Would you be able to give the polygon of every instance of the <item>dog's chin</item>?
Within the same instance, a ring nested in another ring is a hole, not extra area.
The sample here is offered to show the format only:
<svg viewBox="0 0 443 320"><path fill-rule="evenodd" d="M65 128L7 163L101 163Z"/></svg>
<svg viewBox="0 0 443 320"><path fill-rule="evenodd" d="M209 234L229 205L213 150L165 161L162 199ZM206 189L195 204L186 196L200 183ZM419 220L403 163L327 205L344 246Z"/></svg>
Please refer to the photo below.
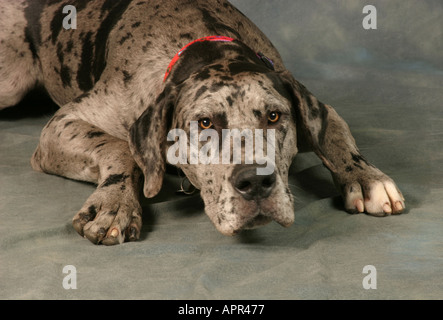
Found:
<svg viewBox="0 0 443 320"><path fill-rule="evenodd" d="M285 227L289 227L294 221L294 212L292 199L282 199L281 195L278 197L271 197L257 201L248 201L236 196L230 204L232 206L230 210L226 210L226 207L214 206L206 207L206 212L217 229L222 235L233 236L239 233L243 230L254 229L268 224L274 221Z"/></svg>
<svg viewBox="0 0 443 320"><path fill-rule="evenodd" d="M265 216L259 213L258 215L257 215L241 227L235 227L229 224L222 224L224 223L219 224L215 224L216 227L218 231L224 235L229 236L233 236L239 233L243 230L250 230L255 229L268 224L274 220L271 217Z"/></svg>
<svg viewBox="0 0 443 320"><path fill-rule="evenodd" d="M257 228L268 224L274 220L271 217L263 215L264 214L259 213L256 217L254 217L251 221L244 225L243 229L246 230L256 229Z"/></svg>

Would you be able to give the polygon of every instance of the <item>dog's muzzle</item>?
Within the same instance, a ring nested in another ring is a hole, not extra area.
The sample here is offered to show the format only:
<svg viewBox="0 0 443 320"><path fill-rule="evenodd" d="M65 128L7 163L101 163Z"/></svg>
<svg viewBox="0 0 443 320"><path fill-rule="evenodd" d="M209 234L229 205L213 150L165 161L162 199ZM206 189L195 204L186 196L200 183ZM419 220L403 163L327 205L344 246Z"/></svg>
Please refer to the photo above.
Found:
<svg viewBox="0 0 443 320"><path fill-rule="evenodd" d="M294 210L292 196L286 190L280 177L278 171L265 175L258 174L257 169L264 167L261 165L238 164L233 167L228 179L224 181L227 183L220 190L221 194L214 197L212 192L207 192L204 187L201 194L205 203L205 211L218 230L225 235L232 236L246 229L254 229L274 221L285 227L290 226L294 221Z"/></svg>

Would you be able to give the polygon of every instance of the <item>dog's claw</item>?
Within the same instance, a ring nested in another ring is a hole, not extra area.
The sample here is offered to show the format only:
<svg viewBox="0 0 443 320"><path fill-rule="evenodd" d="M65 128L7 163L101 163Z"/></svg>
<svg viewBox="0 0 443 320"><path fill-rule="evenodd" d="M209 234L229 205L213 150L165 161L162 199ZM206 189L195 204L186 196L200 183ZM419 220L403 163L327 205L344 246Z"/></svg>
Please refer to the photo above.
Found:
<svg viewBox="0 0 443 320"><path fill-rule="evenodd" d="M127 237L129 241L134 241L138 239L139 237L139 233L140 233L137 227L133 226L132 226L128 228L127 233Z"/></svg>
<svg viewBox="0 0 443 320"><path fill-rule="evenodd" d="M87 223L83 229L84 237L88 239L90 241L95 244L99 244L105 236L106 232L104 228L101 228L97 230L95 230L94 225L90 222L88 223Z"/></svg>
<svg viewBox="0 0 443 320"><path fill-rule="evenodd" d="M356 207L359 213L363 213L364 211L364 205L363 200L359 199L356 202Z"/></svg>
<svg viewBox="0 0 443 320"><path fill-rule="evenodd" d="M118 236L119 232L120 231L116 228L114 228L110 233L110 237L116 238Z"/></svg>
<svg viewBox="0 0 443 320"><path fill-rule="evenodd" d="M384 213L389 214L393 213L392 212L392 209L390 204L389 203L385 203L383 206L383 209Z"/></svg>

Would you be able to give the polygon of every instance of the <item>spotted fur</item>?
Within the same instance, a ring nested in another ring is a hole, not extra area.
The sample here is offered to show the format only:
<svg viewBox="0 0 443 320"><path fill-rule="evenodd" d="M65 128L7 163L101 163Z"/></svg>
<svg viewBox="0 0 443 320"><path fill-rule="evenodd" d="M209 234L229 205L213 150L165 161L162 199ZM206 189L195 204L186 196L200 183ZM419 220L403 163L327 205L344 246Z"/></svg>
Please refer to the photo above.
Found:
<svg viewBox="0 0 443 320"><path fill-rule="evenodd" d="M298 151L314 151L330 171L344 199L346 211L381 215L400 213L405 209L403 197L393 181L367 161L360 153L346 124L331 107L320 102L286 70L277 50L258 28L226 0L96 0L92 1L38 0L0 1L0 108L12 106L19 102L26 92L36 86L43 86L60 108L43 129L39 144L31 160L32 167L37 170L70 178L97 183L97 188L73 219L74 229L94 243L115 244L138 239L142 222L138 190L143 187L145 196L154 197L160 190L167 163L165 153L171 143L166 140L168 129L179 128L189 132L189 122L209 117L218 133L225 129L276 129L276 169L273 175L257 180L246 165L179 165L193 185L200 190L206 213L219 231L228 235L274 221L288 227L294 220L293 197L288 187L289 167ZM165 83L163 77L170 60L178 50L191 41L208 35L221 35L237 39L232 42L200 42L193 45L182 55ZM75 5L77 12L77 29L65 30L62 25L65 15L61 12L66 4ZM242 190L242 178L253 184L254 194ZM280 118L276 125L267 121L270 112L279 112Z"/></svg>

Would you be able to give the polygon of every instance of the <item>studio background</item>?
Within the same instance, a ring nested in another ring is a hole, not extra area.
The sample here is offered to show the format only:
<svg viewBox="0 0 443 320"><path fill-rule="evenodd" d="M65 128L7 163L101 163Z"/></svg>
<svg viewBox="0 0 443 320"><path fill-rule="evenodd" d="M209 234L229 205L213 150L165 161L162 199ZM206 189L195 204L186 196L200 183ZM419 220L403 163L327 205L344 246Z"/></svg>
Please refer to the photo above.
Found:
<svg viewBox="0 0 443 320"><path fill-rule="evenodd" d="M41 129L50 118L50 107L43 114L35 111L37 106L48 107L48 103L35 96L23 103L19 111L7 110L0 113L0 299L442 299L443 292L443 3L439 1L391 0L387 1L321 0L232 0L233 4L261 28L279 50L289 71L324 103L331 104L348 123L360 149L367 159L394 179L406 198L407 214L378 219L364 214L350 215L346 213L328 172L313 154L298 155L291 171L291 189L296 199L295 224L286 230L275 223L231 238L219 234L205 214L198 195L186 196L174 194L180 183L176 175L168 174L159 197L143 202L144 220L140 241L112 247L96 246L79 236L71 226L71 219L96 187L92 185L32 171L29 160L37 144ZM377 8L377 30L365 30L361 24L365 16L361 11L367 3ZM63 289L63 267L73 265L77 272L77 290ZM377 271L377 289L365 290L363 267L373 265Z"/></svg>

